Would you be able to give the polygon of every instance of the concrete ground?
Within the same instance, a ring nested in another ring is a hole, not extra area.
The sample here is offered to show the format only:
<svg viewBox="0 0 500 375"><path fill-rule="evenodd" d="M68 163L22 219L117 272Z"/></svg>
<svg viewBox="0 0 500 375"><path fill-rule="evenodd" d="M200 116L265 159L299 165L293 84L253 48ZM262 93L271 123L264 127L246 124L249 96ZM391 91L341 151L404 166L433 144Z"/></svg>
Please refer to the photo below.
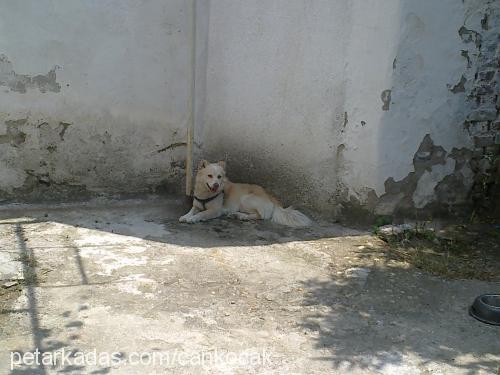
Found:
<svg viewBox="0 0 500 375"><path fill-rule="evenodd" d="M467 308L477 294L500 291L500 284L475 281L447 281L425 274L386 257L382 243L368 233L324 222L312 229L292 229L265 222L239 222L223 218L195 225L177 223L184 208L174 200L147 199L120 201L96 200L86 204L43 206L5 206L0 209L0 251L4 273L11 279L25 278L18 283L4 281L0 293L0 374L7 374L169 374L335 374L497 374L500 366L500 327L484 325L468 316ZM72 355L54 365L29 357L37 348L43 352L44 361L53 361L58 352ZM19 363L22 354L25 363L11 367L11 359Z"/></svg>

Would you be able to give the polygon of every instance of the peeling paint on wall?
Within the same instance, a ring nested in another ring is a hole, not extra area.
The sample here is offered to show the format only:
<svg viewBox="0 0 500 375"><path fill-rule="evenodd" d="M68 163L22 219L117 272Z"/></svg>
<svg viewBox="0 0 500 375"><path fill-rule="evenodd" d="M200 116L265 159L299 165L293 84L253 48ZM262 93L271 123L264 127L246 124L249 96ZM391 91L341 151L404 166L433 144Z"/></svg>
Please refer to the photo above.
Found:
<svg viewBox="0 0 500 375"><path fill-rule="evenodd" d="M447 158L445 164L434 165L430 171L425 170L419 179L415 188L412 198L415 208L420 209L425 207L428 203L433 202L437 199L435 192L436 186L446 177L454 171L455 164L454 160Z"/></svg>
<svg viewBox="0 0 500 375"><path fill-rule="evenodd" d="M387 90L382 91L381 95L381 99L383 103L382 110L387 111L389 110L391 101L391 94L392 90L387 89Z"/></svg>
<svg viewBox="0 0 500 375"><path fill-rule="evenodd" d="M5 121L6 129L6 134L0 134L0 144L10 143L13 147L17 147L24 143L26 139L26 135L23 131L19 130L19 127L27 123L27 119L21 119L17 120L11 120Z"/></svg>
<svg viewBox="0 0 500 375"><path fill-rule="evenodd" d="M385 192L379 198L373 189L365 188L361 195L363 199L345 193L342 211L343 217L352 218L354 213L356 220L370 221L377 215L413 216L418 213L425 214L459 213L471 206L469 197L473 179L470 163L472 152L466 148L458 149L454 148L451 152L447 152L442 146L435 145L430 135L426 134L413 158L413 171L409 172L407 176L397 181L390 177L385 181Z"/></svg>
<svg viewBox="0 0 500 375"><path fill-rule="evenodd" d="M59 128L58 126L59 134L61 141L64 141L64 136L69 126L71 126L71 123L59 122Z"/></svg>
<svg viewBox="0 0 500 375"><path fill-rule="evenodd" d="M446 211L449 205L454 204L459 207L468 205L467 198L470 191L472 181L470 173L465 172L471 168L469 164L471 153L468 149L454 149L449 153L441 146L435 145L428 133L422 141L413 159L414 170L403 179L397 182L391 177L386 180L385 185L386 193L381 198L375 209L375 213L385 215L395 213L410 215L414 212L432 205L432 210L440 210L434 205L443 206L442 210ZM438 193L438 189L442 190L447 189L448 198L444 199ZM462 181L457 185L456 180Z"/></svg>
<svg viewBox="0 0 500 375"><path fill-rule="evenodd" d="M348 113L346 112L344 112L344 116L343 125L344 129L347 125L348 123Z"/></svg>
<svg viewBox="0 0 500 375"><path fill-rule="evenodd" d="M468 29L464 26L462 26L458 31L459 34L462 40L466 43L475 42L473 43L477 46L475 47L480 47L482 39L481 34L473 30Z"/></svg>
<svg viewBox="0 0 500 375"><path fill-rule="evenodd" d="M185 167L177 161L183 154L181 147L184 142L175 142L160 150L156 141L166 141L159 137L155 140L152 134L141 134L137 137L131 137L125 134L112 134L106 130L100 130L81 126L79 121L64 121L46 118L40 121L27 116L17 119L5 119L0 127L5 129L4 134L0 133L0 200L83 199L102 192L113 193L128 193L144 191L154 191L161 185L170 192L179 190L182 184L173 184L173 181L181 181ZM108 117L107 122L112 126L116 121ZM131 130L134 124L126 124Z"/></svg>
<svg viewBox="0 0 500 375"><path fill-rule="evenodd" d="M465 90L465 85L467 81L467 80L464 75L462 75L460 80L457 84L453 85L449 85L448 87L451 92L456 94L457 93L464 92Z"/></svg>
<svg viewBox="0 0 500 375"><path fill-rule="evenodd" d="M33 76L23 74L19 74L14 71L13 65L6 55L0 53L0 86L6 86L12 91L22 93L26 93L28 89L38 89L41 93L52 92L60 92L61 86L57 81L56 70L56 66L46 74L41 76L41 74Z"/></svg>

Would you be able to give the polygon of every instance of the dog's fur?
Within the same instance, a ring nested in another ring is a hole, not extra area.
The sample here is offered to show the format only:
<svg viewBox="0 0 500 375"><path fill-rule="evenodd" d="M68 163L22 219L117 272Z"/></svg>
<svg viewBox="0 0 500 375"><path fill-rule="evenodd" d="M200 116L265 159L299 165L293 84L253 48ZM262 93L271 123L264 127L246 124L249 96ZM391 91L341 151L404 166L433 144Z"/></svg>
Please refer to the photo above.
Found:
<svg viewBox="0 0 500 375"><path fill-rule="evenodd" d="M302 213L289 207L284 209L277 199L270 195L261 186L247 184L233 183L226 178L225 169L225 162L211 163L203 159L199 164L195 184L193 206L188 213L178 219L182 222L193 223L207 220L226 215L242 220L267 219L280 224L297 227L312 225L312 221ZM205 203L199 201L215 198Z"/></svg>

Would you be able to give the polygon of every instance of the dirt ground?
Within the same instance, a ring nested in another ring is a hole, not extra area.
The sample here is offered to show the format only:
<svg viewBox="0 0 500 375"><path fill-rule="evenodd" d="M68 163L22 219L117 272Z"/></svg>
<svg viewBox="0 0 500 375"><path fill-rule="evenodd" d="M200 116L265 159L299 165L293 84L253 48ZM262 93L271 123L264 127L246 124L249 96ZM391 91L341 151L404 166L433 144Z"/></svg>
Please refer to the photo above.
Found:
<svg viewBox="0 0 500 375"><path fill-rule="evenodd" d="M478 294L500 292L500 282L448 279L424 272L405 260L387 256L387 245L371 233L321 221L312 229L292 229L265 222L240 222L228 219L217 219L206 223L182 224L177 221L185 208L176 200L149 198L123 201L95 200L86 204L3 206L0 211L0 270L15 282L0 281L0 374L332 374L498 374L500 370L500 326L489 326L473 319L466 313L470 304ZM69 358L49 363L29 362L30 354L38 349L49 361L54 353L70 353Z"/></svg>

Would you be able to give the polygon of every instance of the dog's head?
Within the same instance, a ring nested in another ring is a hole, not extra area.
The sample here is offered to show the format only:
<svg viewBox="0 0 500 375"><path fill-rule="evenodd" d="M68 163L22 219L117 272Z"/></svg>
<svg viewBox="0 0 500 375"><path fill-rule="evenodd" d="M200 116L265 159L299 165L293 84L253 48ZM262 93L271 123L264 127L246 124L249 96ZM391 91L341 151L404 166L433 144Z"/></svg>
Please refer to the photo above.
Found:
<svg viewBox="0 0 500 375"><path fill-rule="evenodd" d="M224 182L225 174L225 161L220 161L216 163L211 163L206 160L201 160L198 166L198 169L196 177L196 183L200 188L205 189L212 193L217 193L222 191Z"/></svg>

